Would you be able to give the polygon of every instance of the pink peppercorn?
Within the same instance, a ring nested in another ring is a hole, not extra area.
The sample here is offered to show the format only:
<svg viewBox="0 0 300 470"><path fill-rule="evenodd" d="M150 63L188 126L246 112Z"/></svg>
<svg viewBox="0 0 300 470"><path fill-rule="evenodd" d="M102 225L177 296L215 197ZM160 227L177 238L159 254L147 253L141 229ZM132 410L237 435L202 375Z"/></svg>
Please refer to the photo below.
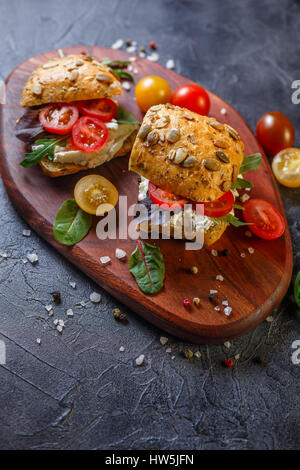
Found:
<svg viewBox="0 0 300 470"><path fill-rule="evenodd" d="M225 361L225 365L228 367L233 367L234 363L231 358L227 358Z"/></svg>
<svg viewBox="0 0 300 470"><path fill-rule="evenodd" d="M191 305L191 299L187 298L186 297L183 301L183 305L186 307L192 306Z"/></svg>
<svg viewBox="0 0 300 470"><path fill-rule="evenodd" d="M150 48L152 49L156 49L156 42L155 41L151 41L149 44Z"/></svg>

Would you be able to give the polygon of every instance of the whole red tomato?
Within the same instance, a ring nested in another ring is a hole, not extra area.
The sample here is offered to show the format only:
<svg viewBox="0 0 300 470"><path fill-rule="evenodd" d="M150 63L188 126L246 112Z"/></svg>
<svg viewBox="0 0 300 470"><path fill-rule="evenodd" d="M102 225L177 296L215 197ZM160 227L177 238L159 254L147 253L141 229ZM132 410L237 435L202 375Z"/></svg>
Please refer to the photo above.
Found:
<svg viewBox="0 0 300 470"><path fill-rule="evenodd" d="M264 114L258 121L256 127L256 136L268 155L273 156L282 150L289 147L293 147L295 137L295 133L293 125L287 116L278 111L272 111Z"/></svg>
<svg viewBox="0 0 300 470"><path fill-rule="evenodd" d="M205 89L201 86L194 84L196 85L186 85L179 88L174 92L171 99L171 104L179 106L185 108L202 115L207 115L209 111L210 107L210 100L208 95Z"/></svg>

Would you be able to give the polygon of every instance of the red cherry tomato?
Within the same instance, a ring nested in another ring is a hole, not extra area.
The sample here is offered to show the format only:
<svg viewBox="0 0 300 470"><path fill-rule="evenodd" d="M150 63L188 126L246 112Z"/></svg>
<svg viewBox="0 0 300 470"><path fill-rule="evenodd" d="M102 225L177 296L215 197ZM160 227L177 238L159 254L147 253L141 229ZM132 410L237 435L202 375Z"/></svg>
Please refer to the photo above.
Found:
<svg viewBox="0 0 300 470"><path fill-rule="evenodd" d="M234 202L234 197L231 191L229 191L226 193L218 199L212 202L208 202L204 203L204 215L208 216L209 217L221 217L227 214L232 210Z"/></svg>
<svg viewBox="0 0 300 470"><path fill-rule="evenodd" d="M40 123L41 123L45 130L51 133L62 135L69 133L79 117L79 112L76 106L74 105L63 103L57 103L53 104L49 104L40 111L39 116Z"/></svg>
<svg viewBox="0 0 300 470"><path fill-rule="evenodd" d="M293 147L295 139L295 133L293 125L286 115L280 112L276 111L265 113L258 121L256 127L256 136L268 155L273 156L282 150L289 147Z"/></svg>
<svg viewBox="0 0 300 470"><path fill-rule="evenodd" d="M115 102L107 98L102 98L100 99L96 99L83 101L79 102L79 109L81 114L83 115L97 118L104 122L108 122L112 120L116 116L117 112L117 106Z"/></svg>
<svg viewBox="0 0 300 470"><path fill-rule="evenodd" d="M179 106L185 108L202 115L207 115L209 111L210 107L210 100L208 95L205 89L201 86L194 84L196 85L186 85L179 88L174 92L171 99L171 104Z"/></svg>
<svg viewBox="0 0 300 470"><path fill-rule="evenodd" d="M81 117L73 127L72 132L72 142L74 146L78 149L88 153L96 151L102 148L105 144L107 140L108 136L108 130L106 126L103 122L98 119L85 116Z"/></svg>
<svg viewBox="0 0 300 470"><path fill-rule="evenodd" d="M274 206L265 200L253 198L248 201L244 203L244 207L243 216L245 221L254 225L249 225L249 229L255 234L259 237L267 240L279 238L284 232L285 228L285 223L283 218Z"/></svg>
<svg viewBox="0 0 300 470"><path fill-rule="evenodd" d="M153 202L160 207L163 206L167 209L173 209L181 207L190 202L188 199L181 198L177 196L172 193L162 189L150 182L148 188L150 197Z"/></svg>

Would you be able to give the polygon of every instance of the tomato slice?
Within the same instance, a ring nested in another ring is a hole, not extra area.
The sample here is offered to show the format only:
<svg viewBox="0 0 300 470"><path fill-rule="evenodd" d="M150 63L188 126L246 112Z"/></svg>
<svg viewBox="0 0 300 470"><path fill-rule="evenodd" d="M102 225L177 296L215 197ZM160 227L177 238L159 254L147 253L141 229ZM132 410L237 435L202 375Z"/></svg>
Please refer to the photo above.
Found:
<svg viewBox="0 0 300 470"><path fill-rule="evenodd" d="M171 209L173 210L177 208L182 207L187 204L191 202L187 199L181 198L177 196L172 193L162 189L157 186L150 181L148 189L150 197L153 202L160 207L164 207L166 209Z"/></svg>
<svg viewBox="0 0 300 470"><path fill-rule="evenodd" d="M78 108L74 105L69 104L65 103L53 103L55 104L50 104L45 107L40 111L39 116L40 123L41 123L45 130L51 133L62 135L64 135L70 132L73 126L77 121L79 117L79 113Z"/></svg>
<svg viewBox="0 0 300 470"><path fill-rule="evenodd" d="M97 118L104 122L108 122L115 118L117 114L117 106L115 102L107 98L103 98L99 99L95 99L83 101L79 102L79 109L81 114L86 116L93 117Z"/></svg>
<svg viewBox="0 0 300 470"><path fill-rule="evenodd" d="M82 178L76 183L74 191L74 196L77 203L80 208L87 213L100 216L109 211L118 203L118 192L115 186L111 182L101 175L95 174L93 175L88 175Z"/></svg>
<svg viewBox="0 0 300 470"><path fill-rule="evenodd" d="M265 239L269 240L278 238L284 233L285 227L285 223L283 218L274 206L265 200L259 199L254 198L244 203L244 209L243 214L244 220L253 225L249 225L249 229L255 234L259 237Z"/></svg>
<svg viewBox="0 0 300 470"><path fill-rule="evenodd" d="M224 216L230 212L232 210L234 202L234 197L231 191L228 191L222 196L218 199L212 202L208 202L202 203L204 206L204 215L210 217L220 217Z"/></svg>
<svg viewBox="0 0 300 470"><path fill-rule="evenodd" d="M88 116L79 118L79 119L73 127L72 132L72 142L74 146L78 149L88 153L97 151L102 148L105 144L108 138L108 130L106 126L103 122L98 119L89 117Z"/></svg>

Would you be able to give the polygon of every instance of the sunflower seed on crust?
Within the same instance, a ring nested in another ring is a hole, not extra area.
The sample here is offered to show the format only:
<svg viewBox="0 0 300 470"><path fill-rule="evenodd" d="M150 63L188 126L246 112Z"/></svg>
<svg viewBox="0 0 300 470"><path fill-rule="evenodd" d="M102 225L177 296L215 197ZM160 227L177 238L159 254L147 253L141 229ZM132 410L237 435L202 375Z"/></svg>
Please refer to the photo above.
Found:
<svg viewBox="0 0 300 470"><path fill-rule="evenodd" d="M40 84L38 83L37 83L33 85L32 89L32 93L35 95L40 96L42 93L42 88Z"/></svg>
<svg viewBox="0 0 300 470"><path fill-rule="evenodd" d="M179 139L180 135L180 131L176 128L172 128L167 132L166 137L167 141L171 142L169 143L174 143Z"/></svg>
<svg viewBox="0 0 300 470"><path fill-rule="evenodd" d="M183 161L182 166L185 167L193 167L197 162L198 161L196 157L192 156L189 156Z"/></svg>
<svg viewBox="0 0 300 470"><path fill-rule="evenodd" d="M208 125L215 129L216 130L220 131L223 130L224 125L217 121L208 121Z"/></svg>
<svg viewBox="0 0 300 470"><path fill-rule="evenodd" d="M76 70L72 70L70 74L70 79L71 81L75 81L78 77L79 73L78 70L74 69Z"/></svg>
<svg viewBox="0 0 300 470"><path fill-rule="evenodd" d="M229 163L230 160L229 159L225 153L221 151L217 150L219 151L215 151L215 155L217 156L218 160L219 160L224 163Z"/></svg>
<svg viewBox="0 0 300 470"><path fill-rule="evenodd" d="M225 181L223 182L221 187L222 191L226 192L230 190L231 186L231 182L229 181Z"/></svg>
<svg viewBox="0 0 300 470"><path fill-rule="evenodd" d="M236 131L236 130L232 128L232 127L227 124L226 123L226 127L228 131L230 136L235 140L239 140L240 139L239 135Z"/></svg>
<svg viewBox="0 0 300 470"><path fill-rule="evenodd" d="M167 116L164 116L160 119L157 121L156 120L155 127L158 128L162 128L166 126L170 121L170 117L166 115Z"/></svg>
<svg viewBox="0 0 300 470"><path fill-rule="evenodd" d="M153 145L156 144L159 138L159 135L157 131L154 130L150 132L147 136L147 141L149 145Z"/></svg>
<svg viewBox="0 0 300 470"><path fill-rule="evenodd" d="M224 140L220 139L214 139L213 142L215 146L221 148L225 148L223 149L227 148L228 145L227 144Z"/></svg>
<svg viewBox="0 0 300 470"><path fill-rule="evenodd" d="M138 138L143 139L148 135L151 130L151 129L150 125L146 124L142 126L141 126L137 135Z"/></svg>
<svg viewBox="0 0 300 470"><path fill-rule="evenodd" d="M186 158L188 153L186 148L179 148L175 151L174 162L174 163L179 164L183 162Z"/></svg>
<svg viewBox="0 0 300 470"><path fill-rule="evenodd" d="M210 158L208 158L204 160L204 165L207 170L212 171L216 171L220 170L220 164L217 160Z"/></svg>
<svg viewBox="0 0 300 470"><path fill-rule="evenodd" d="M100 82L105 82L110 83L112 82L112 78L109 76L105 74L97 74L96 76L96 80Z"/></svg>

